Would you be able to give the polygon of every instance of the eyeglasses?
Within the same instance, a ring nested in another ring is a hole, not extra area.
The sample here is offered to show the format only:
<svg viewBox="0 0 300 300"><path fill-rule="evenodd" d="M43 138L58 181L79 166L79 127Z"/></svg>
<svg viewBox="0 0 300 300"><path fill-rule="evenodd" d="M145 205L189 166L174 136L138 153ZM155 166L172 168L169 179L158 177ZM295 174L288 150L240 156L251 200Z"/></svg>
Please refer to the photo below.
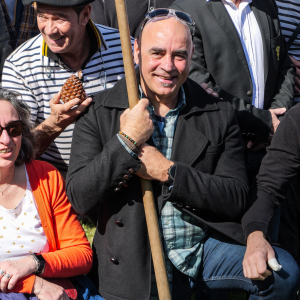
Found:
<svg viewBox="0 0 300 300"><path fill-rule="evenodd" d="M15 137L19 136L24 132L25 126L24 122L21 120L15 120L17 121L12 121L8 123L5 127L2 127L0 124L0 136L1 136L4 129L5 129L10 137Z"/></svg>
<svg viewBox="0 0 300 300"><path fill-rule="evenodd" d="M146 14L141 26L140 33L140 35L145 26L149 21L153 19L158 20L166 19L172 16L173 16L179 21L184 24L188 25L191 31L192 37L193 39L195 28L195 23L193 19L192 19L190 15L184 12L175 10L174 9L158 8L160 9L155 9L151 11Z"/></svg>

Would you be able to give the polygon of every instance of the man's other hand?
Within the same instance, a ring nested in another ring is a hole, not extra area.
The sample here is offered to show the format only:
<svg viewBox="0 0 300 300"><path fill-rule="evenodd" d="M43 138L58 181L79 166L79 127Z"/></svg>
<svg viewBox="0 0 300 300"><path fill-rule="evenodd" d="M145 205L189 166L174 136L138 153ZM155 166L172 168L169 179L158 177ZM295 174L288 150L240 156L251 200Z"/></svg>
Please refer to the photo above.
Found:
<svg viewBox="0 0 300 300"><path fill-rule="evenodd" d="M275 258L275 253L272 247L264 237L263 233L259 231L255 231L248 236L247 241L247 246L243 262L243 266L244 276L250 279L255 280L265 280L267 277L272 275L271 271L267 269L267 263L270 259Z"/></svg>
<svg viewBox="0 0 300 300"><path fill-rule="evenodd" d="M140 169L135 173L139 176L145 179L150 180L157 180L163 182L168 181L168 174L167 174L169 167L173 165L174 163L163 156L156 148L144 143L139 149L138 156L142 162Z"/></svg>
<svg viewBox="0 0 300 300"><path fill-rule="evenodd" d="M149 100L143 97L136 106L132 109L126 109L120 117L120 130L126 134L138 144L141 145L149 139L152 134L154 129L153 122L147 109L149 104Z"/></svg>
<svg viewBox="0 0 300 300"><path fill-rule="evenodd" d="M213 96L218 98L219 97L217 93L216 92L212 92L214 91L210 88L208 88L208 84L206 83L201 83L200 86L209 94L213 95Z"/></svg>
<svg viewBox="0 0 300 300"><path fill-rule="evenodd" d="M292 61L296 67L295 82L295 93L300 94L300 61L296 60L294 57L290 56L290 57Z"/></svg>
<svg viewBox="0 0 300 300"><path fill-rule="evenodd" d="M269 110L271 114L272 118L272 121L271 134L274 134L277 129L278 126L280 122L277 116L282 115L286 112L286 108L282 107L283 108L269 109Z"/></svg>
<svg viewBox="0 0 300 300"><path fill-rule="evenodd" d="M51 124L53 129L57 131L61 131L74 122L79 115L84 112L88 105L92 102L92 98L86 98L80 105L80 99L76 98L66 103L62 104L60 102L61 95L59 91L49 102L51 110L51 113L48 119Z"/></svg>

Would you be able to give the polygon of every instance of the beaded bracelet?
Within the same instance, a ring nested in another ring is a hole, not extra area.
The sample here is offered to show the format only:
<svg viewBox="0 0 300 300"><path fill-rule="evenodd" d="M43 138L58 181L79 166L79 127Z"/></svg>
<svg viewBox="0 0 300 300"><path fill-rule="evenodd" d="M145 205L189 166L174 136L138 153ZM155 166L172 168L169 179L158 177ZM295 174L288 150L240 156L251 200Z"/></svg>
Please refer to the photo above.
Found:
<svg viewBox="0 0 300 300"><path fill-rule="evenodd" d="M119 135L120 134L126 138L127 139L138 148L139 148L139 145L132 139L127 135L121 131L119 131Z"/></svg>
<svg viewBox="0 0 300 300"><path fill-rule="evenodd" d="M138 152L138 147L136 146L126 138L123 135L119 134L118 135L120 138L128 148L132 151L137 154Z"/></svg>

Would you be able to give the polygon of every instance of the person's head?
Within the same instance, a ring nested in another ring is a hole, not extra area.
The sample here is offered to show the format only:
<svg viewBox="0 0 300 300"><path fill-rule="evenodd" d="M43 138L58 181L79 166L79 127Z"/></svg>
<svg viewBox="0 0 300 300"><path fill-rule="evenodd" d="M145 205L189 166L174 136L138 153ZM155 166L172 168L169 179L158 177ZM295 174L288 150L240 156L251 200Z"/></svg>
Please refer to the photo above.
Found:
<svg viewBox="0 0 300 300"><path fill-rule="evenodd" d="M194 49L191 33L189 27L181 22L174 16L171 15L166 18L154 19L150 19L143 28L138 40L135 41L134 50L134 54L135 62L139 65L141 77L141 85L147 97L154 100L167 102L177 100L177 96L180 88L187 78L191 64L191 60Z"/></svg>
<svg viewBox="0 0 300 300"><path fill-rule="evenodd" d="M79 0L73 1L75 4L73 6L69 5L65 0L60 0L61 5L55 1L46 1L41 0L36 2L37 20L37 25L47 45L52 52L59 54L76 54L80 45L82 45L84 35L86 34L86 26L89 20L91 9L90 0L85 1ZM76 3L84 3L77 6Z"/></svg>
<svg viewBox="0 0 300 300"><path fill-rule="evenodd" d="M9 167L13 165L20 165L25 162L29 162L35 157L35 138L32 132L33 125L30 119L30 111L27 105L22 101L18 99L19 94L13 91L4 89L0 89L0 133L1 131L0 140L0 169L3 167Z"/></svg>

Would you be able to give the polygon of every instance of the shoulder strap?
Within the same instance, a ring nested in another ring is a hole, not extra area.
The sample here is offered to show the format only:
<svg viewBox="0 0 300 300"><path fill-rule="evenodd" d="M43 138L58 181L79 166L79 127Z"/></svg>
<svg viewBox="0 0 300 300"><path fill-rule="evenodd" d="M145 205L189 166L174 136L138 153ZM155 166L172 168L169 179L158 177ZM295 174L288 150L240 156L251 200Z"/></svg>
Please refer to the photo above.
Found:
<svg viewBox="0 0 300 300"><path fill-rule="evenodd" d="M296 38L297 36L300 32L300 23L299 23L292 35L288 42L287 41L288 50Z"/></svg>

